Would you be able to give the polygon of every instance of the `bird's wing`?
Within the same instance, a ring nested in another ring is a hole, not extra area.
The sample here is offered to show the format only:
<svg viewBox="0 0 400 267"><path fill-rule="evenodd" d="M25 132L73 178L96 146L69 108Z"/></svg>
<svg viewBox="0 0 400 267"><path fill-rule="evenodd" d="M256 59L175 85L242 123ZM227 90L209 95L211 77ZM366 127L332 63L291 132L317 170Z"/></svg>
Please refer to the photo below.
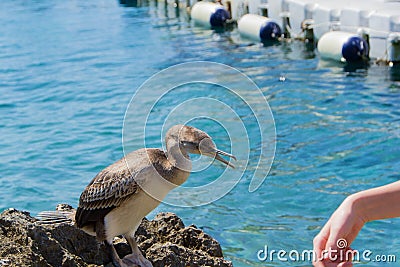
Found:
<svg viewBox="0 0 400 267"><path fill-rule="evenodd" d="M139 173L130 173L128 168L120 170L114 170L107 168L99 173L85 189L82 193L80 197L79 207L87 210L91 210L119 206L121 202L128 196L137 192L139 188L134 178Z"/></svg>
<svg viewBox="0 0 400 267"><path fill-rule="evenodd" d="M126 199L139 192L140 188L138 182L148 176L147 173L155 171L147 154L150 151L143 149L131 153L125 157L106 168L94 177L94 178L81 194L78 208L75 219L78 227L82 227L105 217L106 214L116 207L120 206Z"/></svg>

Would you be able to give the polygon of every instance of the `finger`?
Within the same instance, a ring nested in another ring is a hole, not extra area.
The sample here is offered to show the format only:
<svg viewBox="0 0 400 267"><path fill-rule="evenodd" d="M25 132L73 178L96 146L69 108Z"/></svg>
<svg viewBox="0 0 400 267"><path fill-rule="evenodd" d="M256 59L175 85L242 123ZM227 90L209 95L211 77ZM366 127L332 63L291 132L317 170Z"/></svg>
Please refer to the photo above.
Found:
<svg viewBox="0 0 400 267"><path fill-rule="evenodd" d="M334 267L334 266L336 267L336 265L333 265L334 263L326 261L327 260L323 260L319 261L314 261L313 264L314 267Z"/></svg>
<svg viewBox="0 0 400 267"><path fill-rule="evenodd" d="M313 266L316 267L325 267L325 265L320 261L313 261Z"/></svg>
<svg viewBox="0 0 400 267"><path fill-rule="evenodd" d="M326 246L330 232L330 225L329 221L328 221L321 230L319 234L314 238L313 243L314 250L317 257L316 261L318 261L318 259L322 259L322 253Z"/></svg>
<svg viewBox="0 0 400 267"><path fill-rule="evenodd" d="M323 260L324 258L324 253L325 245L327 241L327 238L319 234L319 235L316 236L313 242L314 256L317 257L313 260L316 262L319 262Z"/></svg>
<svg viewBox="0 0 400 267"><path fill-rule="evenodd" d="M331 231L330 235L326 243L325 248L325 249L330 250L334 250L345 249L348 245L347 236L345 236L341 233L339 231L335 232L336 231ZM338 248L338 242L341 242L341 245L340 243Z"/></svg>
<svg viewBox="0 0 400 267"><path fill-rule="evenodd" d="M313 241L313 245L314 249L317 253L322 251L325 247L327 241L327 237L324 236L320 234L319 234L315 237Z"/></svg>
<svg viewBox="0 0 400 267"><path fill-rule="evenodd" d="M342 262L337 265L337 267L352 267L353 266L352 262L348 261L349 262Z"/></svg>
<svg viewBox="0 0 400 267"><path fill-rule="evenodd" d="M354 265L350 262L343 262L337 263L339 262L333 262L329 260L324 260L312 265L315 267L351 267Z"/></svg>

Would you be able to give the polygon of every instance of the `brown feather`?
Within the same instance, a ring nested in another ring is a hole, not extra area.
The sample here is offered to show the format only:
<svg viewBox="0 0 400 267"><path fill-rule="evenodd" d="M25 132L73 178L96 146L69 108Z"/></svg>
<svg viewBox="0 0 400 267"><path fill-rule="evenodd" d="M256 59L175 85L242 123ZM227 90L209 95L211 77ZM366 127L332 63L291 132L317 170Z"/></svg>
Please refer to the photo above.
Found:
<svg viewBox="0 0 400 267"><path fill-rule="evenodd" d="M140 149L131 153L103 170L97 174L81 194L79 204L75 218L77 226L81 228L85 226L93 224L98 220L102 220L110 211L119 206L127 199L141 190L137 180L147 168L155 168L160 175L168 180L175 175L171 173L172 167L168 161L163 151L158 149Z"/></svg>

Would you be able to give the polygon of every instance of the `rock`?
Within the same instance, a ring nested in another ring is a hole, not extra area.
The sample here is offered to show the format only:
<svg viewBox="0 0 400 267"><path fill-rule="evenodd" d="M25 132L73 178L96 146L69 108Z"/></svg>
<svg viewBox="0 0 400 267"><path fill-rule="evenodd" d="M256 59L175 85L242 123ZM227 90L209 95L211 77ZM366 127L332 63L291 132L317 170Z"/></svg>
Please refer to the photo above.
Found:
<svg viewBox="0 0 400 267"><path fill-rule="evenodd" d="M0 214L0 266L35 266L39 267L56 266L102 266L111 267L111 259L108 251L104 245L97 242L95 238L76 228L70 223L64 223L55 225L41 224L27 212L19 211L15 209L9 209ZM141 250L145 257L152 262L154 267L169 266L180 267L193 266L212 266L227 267L232 266L231 262L224 259L219 243L213 238L194 226L185 227L181 219L172 213L160 213L151 222L144 218L136 233L136 239ZM131 252L128 243L122 238L115 238L114 244L119 255L123 257ZM70 205L62 204L56 208L63 211L71 209Z"/></svg>

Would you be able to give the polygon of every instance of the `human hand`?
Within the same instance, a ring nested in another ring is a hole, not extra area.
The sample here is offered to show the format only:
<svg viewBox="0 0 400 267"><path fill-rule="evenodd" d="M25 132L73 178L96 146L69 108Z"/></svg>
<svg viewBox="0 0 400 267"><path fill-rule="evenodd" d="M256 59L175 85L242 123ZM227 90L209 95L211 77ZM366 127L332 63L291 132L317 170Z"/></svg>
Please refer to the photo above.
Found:
<svg viewBox="0 0 400 267"><path fill-rule="evenodd" d="M346 257L346 255L351 255L352 250L350 246L363 226L367 222L355 204L354 196L351 196L346 199L332 215L320 232L314 239L313 243L315 252L317 257L313 262L313 266L318 267L347 267L352 266L352 256Z"/></svg>

